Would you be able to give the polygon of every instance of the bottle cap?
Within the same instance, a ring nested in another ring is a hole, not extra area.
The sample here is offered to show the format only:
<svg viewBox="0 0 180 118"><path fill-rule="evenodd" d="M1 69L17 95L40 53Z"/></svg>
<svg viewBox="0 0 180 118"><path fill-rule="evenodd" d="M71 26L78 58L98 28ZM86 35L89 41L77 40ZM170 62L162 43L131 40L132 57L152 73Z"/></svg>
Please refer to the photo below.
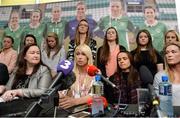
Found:
<svg viewBox="0 0 180 118"><path fill-rule="evenodd" d="M162 76L162 81L168 81L168 77L169 76L166 75Z"/></svg>
<svg viewBox="0 0 180 118"><path fill-rule="evenodd" d="M96 75L95 78L96 81L100 81L101 79L100 75Z"/></svg>

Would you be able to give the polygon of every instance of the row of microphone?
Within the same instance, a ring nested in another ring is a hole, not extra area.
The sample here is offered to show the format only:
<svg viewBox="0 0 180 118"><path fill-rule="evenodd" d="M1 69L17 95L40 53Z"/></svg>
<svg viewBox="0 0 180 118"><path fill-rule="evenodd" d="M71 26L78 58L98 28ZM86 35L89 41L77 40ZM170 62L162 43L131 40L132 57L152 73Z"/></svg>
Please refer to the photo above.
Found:
<svg viewBox="0 0 180 118"><path fill-rule="evenodd" d="M57 89L59 90L63 90L71 88L69 87L76 81L75 77L76 78L74 73L72 71L74 67L73 61L65 60L64 60L60 62L57 67L57 73L58 73L56 77L50 86L49 89L51 89L55 88L61 84L60 88ZM152 99L157 97L156 93L155 93L153 88L151 84L149 84L153 81L153 77L152 75L146 67L141 67L140 70L140 77L142 81L146 84L148 84L149 90L152 97ZM101 74L100 75L100 71L96 66L92 65L88 65L87 68L87 72L89 76L93 76L97 75L101 76L102 81L103 80L113 87L118 89L116 85L110 81L109 80L109 79L105 77ZM131 116L136 116L138 115L130 112L123 112L123 114L128 116L128 113ZM26 114L26 116L31 116L32 111L28 111L29 115ZM39 104L41 101L41 99L39 100L40 102L36 104ZM51 96L50 93L49 95Z"/></svg>

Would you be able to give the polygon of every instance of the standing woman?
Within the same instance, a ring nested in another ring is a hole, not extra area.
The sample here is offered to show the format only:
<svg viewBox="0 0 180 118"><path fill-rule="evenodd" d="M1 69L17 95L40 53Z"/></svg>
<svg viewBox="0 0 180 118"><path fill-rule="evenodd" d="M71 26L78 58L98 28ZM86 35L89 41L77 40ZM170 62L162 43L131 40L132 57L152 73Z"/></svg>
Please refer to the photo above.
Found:
<svg viewBox="0 0 180 118"><path fill-rule="evenodd" d="M32 11L30 17L30 21L29 25L25 27L24 34L25 37L27 34L31 34L34 35L37 41L38 46L41 46L41 44L44 38L45 34L44 35L45 31L45 24L41 23L42 15L42 13L40 9Z"/></svg>
<svg viewBox="0 0 180 118"><path fill-rule="evenodd" d="M93 63L92 54L91 50L88 45L83 44L76 47L74 54L75 55L74 66L73 72L75 73L76 79L75 83L71 86L71 88L69 92L69 96L63 96L62 98L60 94L59 106L65 108L67 108L82 104L86 104L88 100L91 96L90 95L90 90L92 85L93 79L93 77L89 76L86 70L88 65L92 65Z"/></svg>
<svg viewBox="0 0 180 118"><path fill-rule="evenodd" d="M151 34L153 47L159 52L163 50L164 42L164 37L167 30L167 28L166 24L162 23L164 22L159 21L155 18L158 18L156 17L157 11L155 7L151 6L145 6L144 11L144 20L145 18L144 24L143 22L141 26L140 24L140 29L144 29L148 30L150 34Z"/></svg>
<svg viewBox="0 0 180 118"><path fill-rule="evenodd" d="M93 58L95 61L96 55L97 44L96 41L91 38L90 39L89 29L89 25L87 21L88 20L82 19L79 23L77 27L75 37L74 36L75 40L71 40L69 44L69 48L67 57L68 59L72 59L73 61L74 57L74 50L76 46L83 44L85 44L89 46L91 50L93 55Z"/></svg>
<svg viewBox="0 0 180 118"><path fill-rule="evenodd" d="M123 46L119 45L118 34L115 28L113 27L109 27L106 32L104 41L102 46L98 49L97 56L97 66L101 71L103 76L104 75L105 77L109 77L115 73L117 69L116 57L118 52L124 50L126 50Z"/></svg>
<svg viewBox="0 0 180 118"><path fill-rule="evenodd" d="M109 85L104 88L104 89L108 89L105 91L105 95L108 100L109 103L113 104L118 103L118 101L120 94L121 94L121 98L120 99L121 103L128 104L136 104L137 102L137 93L136 88L139 88L141 83L140 82L139 74L137 70L134 68L133 63L133 58L131 54L127 51L122 51L117 54L116 63L117 61L117 72L110 76L109 80L115 84L119 89L121 93L118 93L120 92L115 88L113 88L110 86Z"/></svg>
<svg viewBox="0 0 180 118"><path fill-rule="evenodd" d="M172 84L172 98L173 106L180 106L180 99L179 101L180 97L180 42L173 42L168 44L167 44L164 49L165 59L165 64L166 62L165 69L166 70L157 73L155 76L153 85L156 91L158 92L159 88L159 83L162 82L162 76L164 75L168 75L169 79L168 81Z"/></svg>
<svg viewBox="0 0 180 118"><path fill-rule="evenodd" d="M13 37L14 41L13 47L17 52L20 48L20 45L21 41L23 38L23 32L24 28L22 26L21 27L19 23L20 19L18 11L12 11L11 15L10 16L9 22L8 23L8 27L5 29L4 34L5 36L9 36Z"/></svg>
<svg viewBox="0 0 180 118"><path fill-rule="evenodd" d="M25 47L21 53L18 55L20 56L19 59L17 66L17 67L14 72L12 77L11 77L6 85L7 86L0 86L0 94L4 94L1 96L4 101L11 101L16 97L21 97L32 98L39 97L44 93L51 83L51 78L50 73L47 67L43 65L41 61L40 50L38 46L34 44L33 45L29 45Z"/></svg>
<svg viewBox="0 0 180 118"><path fill-rule="evenodd" d="M58 35L56 33L50 32L49 32L47 36L46 41L45 47L46 48L42 49L42 59L43 63L47 65L51 70L52 77L56 77L55 76L57 73L57 65L58 63L66 58L65 50L61 44L60 46Z"/></svg>

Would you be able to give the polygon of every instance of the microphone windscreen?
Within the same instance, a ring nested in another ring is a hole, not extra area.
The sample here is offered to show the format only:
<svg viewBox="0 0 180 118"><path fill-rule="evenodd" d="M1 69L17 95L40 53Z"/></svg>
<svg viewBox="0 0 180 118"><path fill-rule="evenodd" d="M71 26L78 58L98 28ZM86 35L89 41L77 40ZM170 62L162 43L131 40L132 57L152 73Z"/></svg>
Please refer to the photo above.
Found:
<svg viewBox="0 0 180 118"><path fill-rule="evenodd" d="M99 71L97 67L93 65L88 65L87 70L88 75L91 76L95 76Z"/></svg>
<svg viewBox="0 0 180 118"><path fill-rule="evenodd" d="M66 77L61 80L62 84L62 86L58 89L61 90L69 89L71 86L76 80L75 74L72 72L70 73L66 76Z"/></svg>
<svg viewBox="0 0 180 118"><path fill-rule="evenodd" d="M62 72L64 76L65 76L70 73L73 69L74 66L73 61L66 60L62 60L64 61L59 62L57 66L57 73Z"/></svg>
<svg viewBox="0 0 180 118"><path fill-rule="evenodd" d="M146 84L152 84L154 79L152 74L150 70L145 66L141 66L139 70L140 77L143 83Z"/></svg>

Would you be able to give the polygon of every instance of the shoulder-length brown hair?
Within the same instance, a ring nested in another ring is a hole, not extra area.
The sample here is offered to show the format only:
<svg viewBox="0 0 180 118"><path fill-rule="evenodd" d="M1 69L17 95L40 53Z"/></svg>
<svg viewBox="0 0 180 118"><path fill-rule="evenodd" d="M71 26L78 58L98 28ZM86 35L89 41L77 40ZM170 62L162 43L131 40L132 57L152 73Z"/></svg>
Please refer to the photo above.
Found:
<svg viewBox="0 0 180 118"><path fill-rule="evenodd" d="M126 51L120 51L117 55L117 66L118 64L117 68L117 72L122 78L122 70L119 66L118 61L118 55L121 53L126 53L126 56L127 54L129 61L130 59L130 70L128 75L128 79L126 80L128 80L128 84L131 85L136 82L139 81L139 73L138 72L133 65L134 64L133 57L130 52Z"/></svg>
<svg viewBox="0 0 180 118"><path fill-rule="evenodd" d="M150 56L150 60L154 63L158 62L157 61L157 58L156 51L153 46L152 43L152 39L151 35L148 30L144 29L142 30L140 30L137 35L136 39L137 47L135 50L134 61L137 62L141 61L141 57L140 54L141 50L141 46L139 41L139 37L141 33L145 33L147 35L148 39L147 47L146 48L148 51Z"/></svg>
<svg viewBox="0 0 180 118"><path fill-rule="evenodd" d="M40 52L40 48L35 44L29 44L31 45L26 45L20 53L18 57L17 68L15 75L14 81L13 84L14 87L17 83L19 79L24 79L22 78L25 74L26 76L27 65L27 61L24 57L26 56L26 54L30 47L35 46L39 48L39 52ZM40 62L36 65L34 66L33 71L31 75L37 72L40 67L40 65L44 65L41 60L40 58Z"/></svg>
<svg viewBox="0 0 180 118"><path fill-rule="evenodd" d="M46 39L46 46L45 50L47 54L47 56L49 59L51 50L48 44L48 37L53 37L54 38L56 42L55 51L54 56L53 54L52 59L56 56L61 48L61 45L59 43L59 39L57 34L53 32L49 32Z"/></svg>
<svg viewBox="0 0 180 118"><path fill-rule="evenodd" d="M100 62L104 64L105 64L109 61L108 60L110 53L110 48L108 44L107 33L110 29L114 29L116 33L116 44L120 43L119 42L119 39L117 30L113 27L109 27L106 31L105 35L105 39L104 39L102 47L100 51Z"/></svg>
<svg viewBox="0 0 180 118"><path fill-rule="evenodd" d="M82 21L81 19L76 29L75 38L75 43L77 46L80 45L80 39L81 41L80 36L79 29L80 23L84 21L85 22L88 24L88 28L86 33L86 37L85 44L88 45L89 45L90 39L89 25L87 20L86 19L82 19Z"/></svg>

